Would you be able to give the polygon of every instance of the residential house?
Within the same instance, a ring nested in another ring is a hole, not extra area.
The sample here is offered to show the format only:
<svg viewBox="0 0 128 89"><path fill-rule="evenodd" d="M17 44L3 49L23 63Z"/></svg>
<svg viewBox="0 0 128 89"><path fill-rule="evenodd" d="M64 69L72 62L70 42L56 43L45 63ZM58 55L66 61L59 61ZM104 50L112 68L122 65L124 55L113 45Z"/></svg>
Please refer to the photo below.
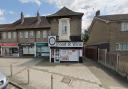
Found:
<svg viewBox="0 0 128 89"><path fill-rule="evenodd" d="M128 51L128 14L124 14L108 15L100 16L100 12L99 10L96 14L96 15L93 20L89 29L89 35L90 33L89 39L87 43L87 46L90 47L94 47L102 49L106 49L110 52L117 52L121 54L122 55L127 55Z"/></svg>

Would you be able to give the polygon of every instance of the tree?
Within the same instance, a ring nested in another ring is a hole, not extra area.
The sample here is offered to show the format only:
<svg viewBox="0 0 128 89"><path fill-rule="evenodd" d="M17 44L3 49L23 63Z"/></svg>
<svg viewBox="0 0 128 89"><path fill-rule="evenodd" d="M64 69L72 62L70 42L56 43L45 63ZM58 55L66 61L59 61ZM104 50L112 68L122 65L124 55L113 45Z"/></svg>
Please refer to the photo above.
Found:
<svg viewBox="0 0 128 89"><path fill-rule="evenodd" d="M87 42L89 38L89 34L87 30L85 30L83 34L82 32L82 39L85 44Z"/></svg>

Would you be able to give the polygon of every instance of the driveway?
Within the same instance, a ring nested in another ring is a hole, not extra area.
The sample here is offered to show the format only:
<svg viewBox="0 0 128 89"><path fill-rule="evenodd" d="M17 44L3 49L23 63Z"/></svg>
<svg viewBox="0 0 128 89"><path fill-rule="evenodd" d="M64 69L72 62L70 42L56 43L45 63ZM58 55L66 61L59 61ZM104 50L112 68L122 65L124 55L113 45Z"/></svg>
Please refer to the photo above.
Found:
<svg viewBox="0 0 128 89"><path fill-rule="evenodd" d="M103 86L104 87L108 89L128 89L128 81L124 80L121 76L117 75L115 72L111 71L108 69L102 66L95 62L88 59L84 64L88 67L93 74L102 82Z"/></svg>

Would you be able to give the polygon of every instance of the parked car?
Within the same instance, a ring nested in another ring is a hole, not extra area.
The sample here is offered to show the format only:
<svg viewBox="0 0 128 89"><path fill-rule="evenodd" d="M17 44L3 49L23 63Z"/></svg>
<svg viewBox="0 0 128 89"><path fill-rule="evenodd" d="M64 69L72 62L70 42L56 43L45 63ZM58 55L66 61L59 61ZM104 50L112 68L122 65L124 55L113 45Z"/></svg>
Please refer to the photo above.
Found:
<svg viewBox="0 0 128 89"><path fill-rule="evenodd" d="M4 75L4 74L0 72L0 89L7 89L8 81L6 75Z"/></svg>

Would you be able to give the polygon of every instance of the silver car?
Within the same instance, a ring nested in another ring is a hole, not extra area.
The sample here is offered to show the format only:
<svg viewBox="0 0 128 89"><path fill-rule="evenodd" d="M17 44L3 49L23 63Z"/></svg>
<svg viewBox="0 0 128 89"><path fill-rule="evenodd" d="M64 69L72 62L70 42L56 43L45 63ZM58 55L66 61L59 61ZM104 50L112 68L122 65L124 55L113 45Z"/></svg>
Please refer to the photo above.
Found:
<svg viewBox="0 0 128 89"><path fill-rule="evenodd" d="M7 89L8 81L6 75L4 75L4 74L0 72L0 89Z"/></svg>

